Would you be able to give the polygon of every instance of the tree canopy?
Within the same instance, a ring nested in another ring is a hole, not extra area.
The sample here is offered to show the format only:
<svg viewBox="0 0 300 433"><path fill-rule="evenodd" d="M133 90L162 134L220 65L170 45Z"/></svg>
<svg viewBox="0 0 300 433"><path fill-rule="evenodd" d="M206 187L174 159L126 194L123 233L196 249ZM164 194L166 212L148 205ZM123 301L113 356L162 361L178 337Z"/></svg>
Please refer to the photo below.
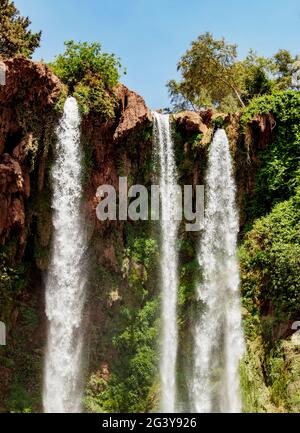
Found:
<svg viewBox="0 0 300 433"><path fill-rule="evenodd" d="M77 43L72 40L65 42L65 52L57 56L55 60L52 64L52 68L58 77L71 89L76 85L89 76L99 75L107 88L111 88L117 84L119 77L119 69L121 66L119 59L113 54L105 53L102 51L101 44L94 42L95 43L81 42Z"/></svg>
<svg viewBox="0 0 300 433"><path fill-rule="evenodd" d="M13 57L18 54L21 54L27 57L31 57L36 48L40 46L41 32L35 33L28 29L31 23L30 19L27 17L22 17L12 1L8 0L0 0L0 55L5 58Z"/></svg>
<svg viewBox="0 0 300 433"><path fill-rule="evenodd" d="M299 59L298 55L295 59L288 50L279 50L272 58L260 57L252 49L244 60L238 59L237 45L227 43L224 38L219 40L215 39L212 34L207 32L201 35L191 43L191 46L180 59L177 68L181 75L180 80L170 80L167 85L173 106L176 110L191 108L197 110L207 107L215 107L225 111L235 110L246 105L252 98L270 93L274 90L286 90L292 87L292 65Z"/></svg>
<svg viewBox="0 0 300 433"><path fill-rule="evenodd" d="M100 114L106 119L114 116L115 100L115 96L113 90L117 84L120 76L119 71L121 67L119 59L113 54L103 52L100 44L96 42L92 43L84 42L76 42L71 40L65 42L65 52L57 56L54 62L50 65L53 71L68 88L69 92L74 94L80 105L83 114L88 114L91 110Z"/></svg>

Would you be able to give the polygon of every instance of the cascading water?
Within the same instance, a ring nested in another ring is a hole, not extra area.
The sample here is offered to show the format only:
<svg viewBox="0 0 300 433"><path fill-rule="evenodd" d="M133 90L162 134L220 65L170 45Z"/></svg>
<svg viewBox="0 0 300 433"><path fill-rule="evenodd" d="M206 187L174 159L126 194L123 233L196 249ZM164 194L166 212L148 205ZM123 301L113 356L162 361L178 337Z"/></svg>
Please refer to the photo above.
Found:
<svg viewBox="0 0 300 433"><path fill-rule="evenodd" d="M161 236L160 259L161 285L161 342L160 365L161 395L161 408L162 412L175 412L176 398L176 369L177 347L177 318L178 260L176 248L176 244L178 227L178 222L175 218L176 212L176 190L177 176L174 155L173 142L171 136L170 124L168 115L164 115L154 112L154 137L156 146L156 150L159 161L161 205Z"/></svg>
<svg viewBox="0 0 300 433"><path fill-rule="evenodd" d="M81 401L82 393L80 381L82 342L81 324L85 294L85 275L82 262L85 249L85 241L80 213L82 193L81 177L80 118L77 102L74 98L70 97L65 101L64 112L57 132L58 138L56 153L56 160L52 171L53 187L53 200L52 205L54 212L53 220L54 234L52 258L46 285L46 314L49 321L48 337L45 367L43 402L45 412L70 413L81 411Z"/></svg>
<svg viewBox="0 0 300 433"><path fill-rule="evenodd" d="M239 363L243 352L244 344L241 320L241 311L239 291L239 274L238 263L236 254L239 225L238 214L235 203L235 197L236 191L233 174L228 140L224 130L219 129L215 134L209 153L208 168L206 179L206 204L204 232L200 246L199 263L202 270L202 282L198 289L197 294L202 306L199 319L195 325L194 348L194 372L191 387L192 410L199 413L206 412L241 412L241 403L239 385Z"/></svg>

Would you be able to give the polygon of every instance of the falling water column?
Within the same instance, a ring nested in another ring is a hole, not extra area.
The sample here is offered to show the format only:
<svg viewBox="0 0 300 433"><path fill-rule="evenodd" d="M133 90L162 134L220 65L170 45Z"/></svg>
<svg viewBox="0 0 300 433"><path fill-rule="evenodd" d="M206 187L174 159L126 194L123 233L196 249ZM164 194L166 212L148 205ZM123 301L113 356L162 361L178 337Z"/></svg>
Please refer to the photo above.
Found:
<svg viewBox="0 0 300 433"><path fill-rule="evenodd" d="M200 245L199 262L202 272L202 284L198 287L197 294L202 306L202 310L195 328L194 345L194 373L191 388L192 409L196 412L241 412L241 402L239 388L239 364L243 351L243 337L241 321L241 312L239 288L239 274L238 263L236 254L239 223L235 200L236 191L232 168L228 139L224 130L218 130L215 135L209 151L208 168L206 179L206 202L204 231Z"/></svg>
<svg viewBox="0 0 300 433"><path fill-rule="evenodd" d="M58 138L55 163L52 171L53 189L53 196L52 207L54 212L53 217L54 234L52 256L49 272L46 284L46 314L49 322L47 348L45 364L43 402L45 412L72 413L81 411L81 404L82 392L80 384L82 342L81 325L83 306L85 298L85 275L82 262L85 246L85 242L80 213L80 207L82 195L81 174L80 125L80 116L76 100L71 97L65 102L64 113L57 132Z"/></svg>
<svg viewBox="0 0 300 433"><path fill-rule="evenodd" d="M161 411L170 413L175 412L176 398L176 368L177 346L177 318L178 260L176 246L178 223L175 218L176 212L176 184L177 179L176 168L173 145L170 128L169 116L154 112L154 136L156 147L156 152L159 160L161 205L161 230L160 253L161 293L161 342L160 365L161 395Z"/></svg>

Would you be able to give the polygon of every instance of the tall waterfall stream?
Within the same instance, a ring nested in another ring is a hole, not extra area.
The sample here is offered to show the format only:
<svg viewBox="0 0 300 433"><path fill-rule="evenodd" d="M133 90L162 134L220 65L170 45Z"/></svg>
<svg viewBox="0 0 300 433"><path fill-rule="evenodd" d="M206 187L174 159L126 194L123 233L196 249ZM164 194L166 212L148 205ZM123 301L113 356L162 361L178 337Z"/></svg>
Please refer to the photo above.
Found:
<svg viewBox="0 0 300 433"><path fill-rule="evenodd" d="M58 138L55 163L52 170L53 190L53 196L52 205L54 213L53 219L54 233L52 257L46 285L46 314L49 322L47 348L45 364L43 403L45 412L72 413L81 411L82 390L80 381L82 366L81 360L82 354L82 336L81 327L83 307L85 299L85 288L86 278L82 263L86 245L80 211L82 195L82 158L80 144L80 116L76 100L70 96L66 101L64 108L64 113L57 132Z"/></svg>

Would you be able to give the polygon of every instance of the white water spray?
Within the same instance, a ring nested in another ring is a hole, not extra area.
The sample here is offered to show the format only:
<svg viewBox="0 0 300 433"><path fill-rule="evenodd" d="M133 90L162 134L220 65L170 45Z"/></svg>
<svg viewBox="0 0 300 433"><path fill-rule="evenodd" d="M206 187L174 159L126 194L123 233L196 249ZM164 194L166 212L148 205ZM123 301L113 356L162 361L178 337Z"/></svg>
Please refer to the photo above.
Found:
<svg viewBox="0 0 300 433"><path fill-rule="evenodd" d="M82 262L85 249L85 241L80 213L80 208L82 193L81 177L80 116L76 100L70 96L65 103L64 113L57 132L58 140L56 151L56 160L52 171L53 187L53 200L52 205L54 212L53 220L54 234L52 258L46 285L46 313L49 323L47 349L45 367L44 388L43 397L44 411L50 413L72 413L81 411L81 403L82 393L80 381L82 344L81 331L81 324L83 308L85 297L85 275Z"/></svg>
<svg viewBox="0 0 300 433"><path fill-rule="evenodd" d="M206 178L206 206L204 231L200 246L199 263L203 273L202 283L198 288L197 295L202 304L200 316L195 328L194 349L194 372L191 389L192 410L199 413L206 412L240 412L242 408L240 395L239 364L243 352L244 344L241 320L241 312L239 288L239 274L238 263L236 254L239 225L238 214L235 203L236 191L233 174L228 140L224 130L218 130L215 135L209 151L208 171Z"/></svg>
<svg viewBox="0 0 300 433"><path fill-rule="evenodd" d="M178 221L175 220L177 201L175 196L176 192L174 187L177 183L177 176L173 145L170 127L169 116L154 112L154 137L159 160L161 203L161 236L160 259L161 285L161 342L160 365L161 395L161 411L171 413L175 412L176 399L176 369L177 347L177 318L178 260L176 248L176 244L178 228Z"/></svg>

